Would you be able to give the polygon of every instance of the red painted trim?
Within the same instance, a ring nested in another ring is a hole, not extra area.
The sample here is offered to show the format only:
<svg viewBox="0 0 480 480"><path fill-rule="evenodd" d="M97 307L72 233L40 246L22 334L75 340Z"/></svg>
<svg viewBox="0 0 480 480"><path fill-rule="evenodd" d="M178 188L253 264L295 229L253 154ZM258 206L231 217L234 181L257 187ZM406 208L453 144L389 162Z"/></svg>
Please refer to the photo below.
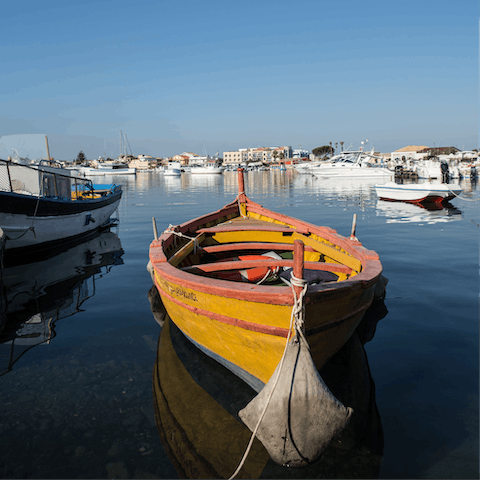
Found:
<svg viewBox="0 0 480 480"><path fill-rule="evenodd" d="M244 177L244 173L243 175L244 170L243 168L239 168L237 169L238 173L238 191L239 189L238 197L238 201L241 203L245 203L246 195L245 196Z"/></svg>
<svg viewBox="0 0 480 480"><path fill-rule="evenodd" d="M262 285L226 281L207 277L200 276L182 271L166 262L154 262L152 252L150 258L152 265L159 275L167 281L191 289L220 296L260 302L268 304L287 305L293 305L293 295L290 287ZM369 266L350 280L345 280L338 283L328 283L309 286L306 299L307 303L314 303L335 298L339 299L353 291L365 289L376 283L382 272L382 267L380 261L371 261Z"/></svg>
<svg viewBox="0 0 480 480"><path fill-rule="evenodd" d="M252 322L248 322L238 319L219 314L195 307L186 304L171 296L161 289L157 282L155 282L158 291L161 292L161 296L165 296L169 300L178 305L196 314L202 315L222 323L235 326L243 329L280 337L287 338L288 334L288 329L258 324Z"/></svg>
<svg viewBox="0 0 480 480"><path fill-rule="evenodd" d="M194 313L207 317L225 324L232 325L243 329L280 337L287 338L288 334L288 330L280 327L275 327L248 322L219 314L188 305L171 296L161 289L156 281L157 289L161 294L174 303ZM313 326L306 329L305 333L307 336L314 335L321 332L335 327L366 310L373 303L373 294L371 298L367 303L362 305L354 310L343 316L322 324Z"/></svg>

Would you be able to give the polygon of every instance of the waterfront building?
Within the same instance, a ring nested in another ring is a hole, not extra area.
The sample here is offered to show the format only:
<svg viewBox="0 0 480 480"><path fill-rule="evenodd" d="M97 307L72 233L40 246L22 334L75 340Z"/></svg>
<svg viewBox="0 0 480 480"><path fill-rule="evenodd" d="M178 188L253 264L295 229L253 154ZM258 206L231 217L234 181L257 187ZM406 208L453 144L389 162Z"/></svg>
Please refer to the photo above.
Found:
<svg viewBox="0 0 480 480"><path fill-rule="evenodd" d="M185 154L180 154L182 155L173 155L175 156L171 157L171 161L176 163L177 162L181 164L182 165L189 165L190 158L189 156Z"/></svg>
<svg viewBox="0 0 480 480"><path fill-rule="evenodd" d="M224 165L238 165L257 162L264 163L273 163L282 161L283 159L292 158L292 146L282 146L280 147L268 147L246 148L242 148L236 151L223 152L223 161Z"/></svg>
<svg viewBox="0 0 480 480"><path fill-rule="evenodd" d="M404 157L416 160L424 157L425 155L424 151L429 149L429 147L423 145L423 146L410 145L405 147L404 147L395 151L391 153L391 160L400 160Z"/></svg>
<svg viewBox="0 0 480 480"><path fill-rule="evenodd" d="M150 160L143 157L145 156L140 156L136 159L134 159L129 162L128 163L129 168L135 168L138 170L147 170L151 167L150 166L154 159L150 156Z"/></svg>

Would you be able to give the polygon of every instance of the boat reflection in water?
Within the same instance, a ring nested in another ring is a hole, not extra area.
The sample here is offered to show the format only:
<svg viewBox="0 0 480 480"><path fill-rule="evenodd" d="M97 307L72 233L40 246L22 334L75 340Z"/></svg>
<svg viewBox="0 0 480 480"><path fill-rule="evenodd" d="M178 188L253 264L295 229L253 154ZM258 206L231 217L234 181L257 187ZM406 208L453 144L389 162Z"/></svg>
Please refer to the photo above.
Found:
<svg viewBox="0 0 480 480"><path fill-rule="evenodd" d="M165 450L181 478L229 478L237 468L250 440L251 432L238 417L238 411L245 407L257 393L230 371L200 351L187 339L166 314L158 294L153 286L149 293L152 311L158 323L163 326L158 344L157 358L153 373L153 387L157 426ZM300 468L287 468L273 462L260 441L255 439L251 451L236 478L378 478L383 452L383 431L375 400L375 389L363 345L373 338L377 322L387 314L383 300L377 300L367 312L362 322L345 346L326 363L319 373L337 399L353 408L354 412L347 427L335 437L316 463Z"/></svg>
<svg viewBox="0 0 480 480"><path fill-rule="evenodd" d="M95 293L95 279L107 274L113 265L123 264L121 257L123 252L118 236L110 231L104 231L86 241L67 248L53 256L39 258L34 263L10 265L0 270L0 376L12 370L13 364L28 350L37 345L50 342L55 335L55 321L68 317L79 311L82 304Z"/></svg>
<svg viewBox="0 0 480 480"><path fill-rule="evenodd" d="M416 204L398 201L393 202L384 200L377 200L376 209L377 216L383 216L387 217L387 223L429 223L429 224L459 220L462 218L462 212L456 207L447 201L440 203L418 203Z"/></svg>

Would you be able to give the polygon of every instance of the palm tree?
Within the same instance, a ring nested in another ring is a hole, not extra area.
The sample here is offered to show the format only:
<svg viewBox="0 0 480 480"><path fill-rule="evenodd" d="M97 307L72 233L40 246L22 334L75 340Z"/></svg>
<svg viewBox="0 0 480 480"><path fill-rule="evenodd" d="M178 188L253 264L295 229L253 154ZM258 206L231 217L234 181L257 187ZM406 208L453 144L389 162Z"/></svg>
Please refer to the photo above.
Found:
<svg viewBox="0 0 480 480"><path fill-rule="evenodd" d="M343 149L344 141L342 141L340 142L341 146L341 150L343 153Z"/></svg>

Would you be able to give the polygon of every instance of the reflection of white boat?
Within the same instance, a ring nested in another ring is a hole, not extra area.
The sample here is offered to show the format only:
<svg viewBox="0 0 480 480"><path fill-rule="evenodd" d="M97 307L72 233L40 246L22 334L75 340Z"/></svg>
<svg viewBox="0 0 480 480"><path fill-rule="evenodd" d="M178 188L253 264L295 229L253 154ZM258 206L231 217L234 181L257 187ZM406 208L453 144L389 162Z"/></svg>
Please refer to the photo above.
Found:
<svg viewBox="0 0 480 480"><path fill-rule="evenodd" d="M168 165L164 170L164 176L181 176L181 167L180 163L176 162L173 162L168 164Z"/></svg>
<svg viewBox="0 0 480 480"><path fill-rule="evenodd" d="M473 164L468 164L464 165L459 165L458 169L459 171L459 176L462 178L476 178L477 174L476 166Z"/></svg>
<svg viewBox="0 0 480 480"><path fill-rule="evenodd" d="M329 177L371 177L388 179L393 178L395 172L385 167L373 165L368 161L369 157L377 158L362 151L346 151L339 155L334 157L328 161L318 163L303 171L307 173L312 173L315 175Z"/></svg>
<svg viewBox="0 0 480 480"><path fill-rule="evenodd" d="M191 170L191 174L222 174L224 169L220 166L212 165L192 165Z"/></svg>
<svg viewBox="0 0 480 480"><path fill-rule="evenodd" d="M41 165L33 167L16 164L0 159L0 227L6 235L6 251L23 248L39 249L61 242L68 238L85 236L100 228L109 221L119 204L122 194L122 186L112 185L91 185L90 180L71 176L71 171L60 168L45 167Z"/></svg>
<svg viewBox="0 0 480 480"><path fill-rule="evenodd" d="M376 198L374 187L379 178L357 177L332 177L327 180L322 180L322 178L309 175L296 175L293 181L296 188L307 188L313 191L320 191L328 197L343 198L349 198L359 200L375 200Z"/></svg>
<svg viewBox="0 0 480 480"><path fill-rule="evenodd" d="M380 199L387 200L411 202L419 203L420 202L439 202L451 199L458 195L462 192L462 188L457 184L430 183L412 184L398 184L393 182L389 182L383 185L376 185L375 187L377 194Z"/></svg>
<svg viewBox="0 0 480 480"><path fill-rule="evenodd" d="M387 223L425 223L429 224L459 220L462 218L461 211L455 207L449 204L437 204L433 203L427 204L419 204L378 200L376 206L376 212L377 216L382 216L387 217Z"/></svg>
<svg viewBox="0 0 480 480"><path fill-rule="evenodd" d="M73 246L47 258L43 258L27 264L8 266L2 269L2 288L0 292L0 362L0 375L9 371L16 360L31 347L50 341L55 336L54 325L56 320L70 316L78 312L82 303L95 293L95 277L107 273L111 265L119 265L123 263L121 258L123 251L118 236L112 232L106 231L91 239Z"/></svg>

